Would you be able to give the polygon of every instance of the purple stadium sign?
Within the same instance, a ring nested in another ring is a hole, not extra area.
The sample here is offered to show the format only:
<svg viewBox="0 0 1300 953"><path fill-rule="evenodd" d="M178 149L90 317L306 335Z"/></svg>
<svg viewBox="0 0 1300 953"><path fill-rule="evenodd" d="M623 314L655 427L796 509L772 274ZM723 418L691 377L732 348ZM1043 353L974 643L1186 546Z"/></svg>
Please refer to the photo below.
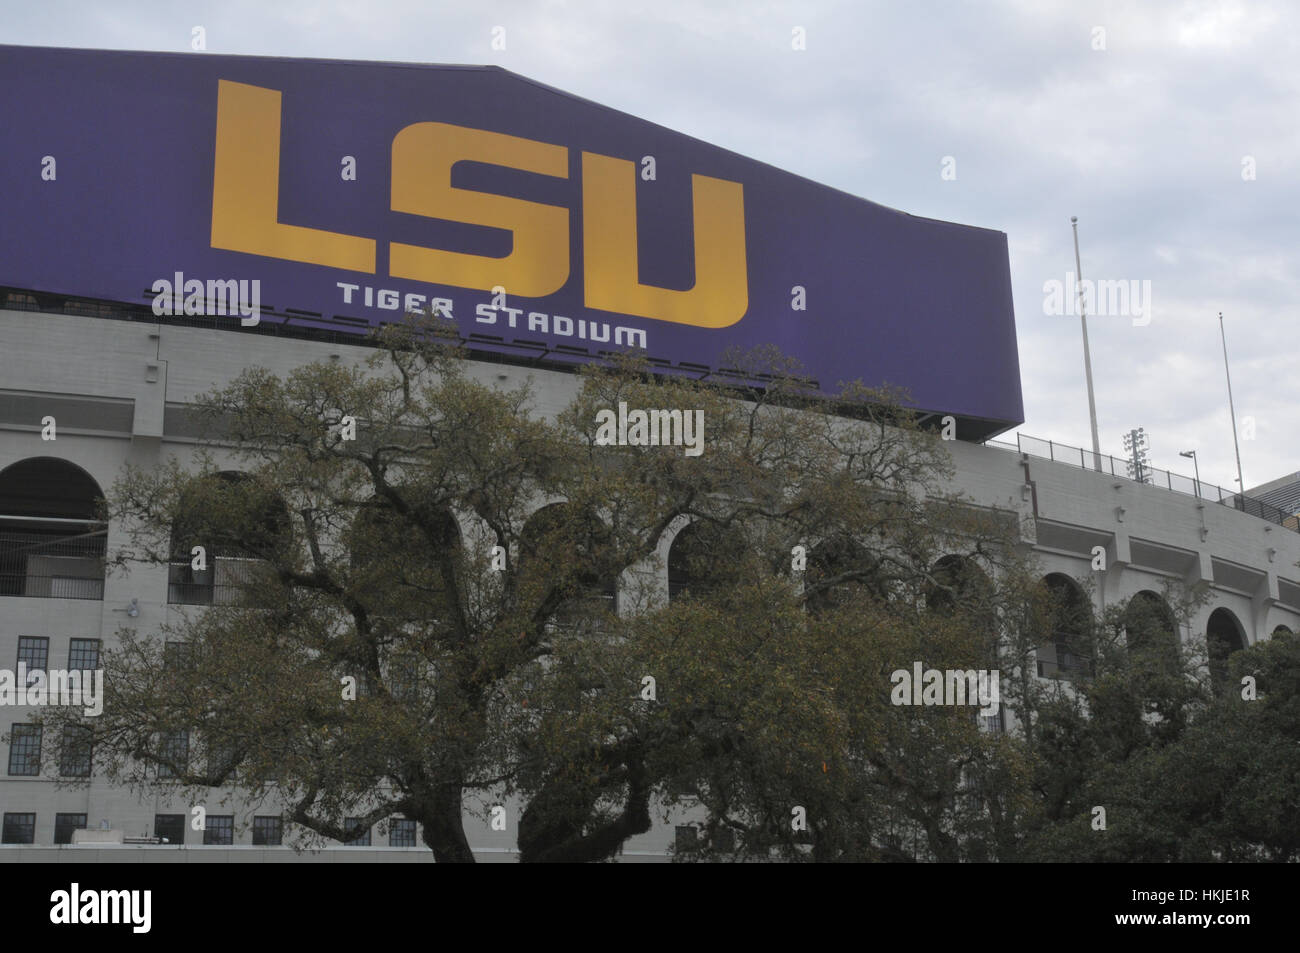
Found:
<svg viewBox="0 0 1300 953"><path fill-rule="evenodd" d="M361 333L410 309L433 310L455 319L464 337L481 349L575 362L612 350L638 346L664 368L719 368L727 348L771 344L800 360L828 394L850 380L905 387L917 408L967 418L985 435L1023 420L1006 238L999 232L920 218L874 204L496 68L53 49L0 46L0 286L152 306L155 314L224 314L235 328L266 321Z"/></svg>

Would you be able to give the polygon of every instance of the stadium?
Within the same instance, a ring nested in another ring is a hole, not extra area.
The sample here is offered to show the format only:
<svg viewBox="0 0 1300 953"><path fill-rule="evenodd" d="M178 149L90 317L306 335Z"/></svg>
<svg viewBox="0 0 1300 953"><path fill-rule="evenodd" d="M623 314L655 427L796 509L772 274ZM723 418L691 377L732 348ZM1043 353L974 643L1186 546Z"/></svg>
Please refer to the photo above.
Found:
<svg viewBox="0 0 1300 953"><path fill-rule="evenodd" d="M953 484L979 506L1013 513L1049 584L1098 612L1136 596L1158 605L1168 582L1207 584L1210 598L1177 633L1181 640L1205 639L1223 656L1300 627L1300 478L1293 474L1242 494L1160 469L1134 475L1128 461L1016 433L1023 417L1005 234L912 216L853 197L493 67L455 67L0 47L0 122L17 145L0 156L0 188L7 218L0 257L0 670L91 669L124 624L145 631L237 584L240 566L222 559L201 579L163 568L106 573L122 529L99 521L96 505L129 466L153 470L204 442L190 407L197 396L257 365L281 375L315 360L359 366L373 351L360 337L405 311L428 309L457 323L479 381L511 386L531 377L540 406L561 408L578 392L574 368L635 345L662 375L728 376L727 348L768 342L801 360L826 394L849 379L903 386L924 423L952 428ZM45 861L75 841L78 860L294 860L432 861L412 820L300 855L291 850L280 819L262 806L209 802L205 831L190 829L190 801L132 792L95 777L69 787L39 773L42 740L19 703L0 710L0 732L9 738L0 786L4 861ZM692 822L688 814L627 841L622 860L667 860ZM513 834L466 823L479 860L514 860ZM1037 655L1038 676L1063 679L1086 661L1049 637ZM666 534L660 552L671 565L673 537Z"/></svg>

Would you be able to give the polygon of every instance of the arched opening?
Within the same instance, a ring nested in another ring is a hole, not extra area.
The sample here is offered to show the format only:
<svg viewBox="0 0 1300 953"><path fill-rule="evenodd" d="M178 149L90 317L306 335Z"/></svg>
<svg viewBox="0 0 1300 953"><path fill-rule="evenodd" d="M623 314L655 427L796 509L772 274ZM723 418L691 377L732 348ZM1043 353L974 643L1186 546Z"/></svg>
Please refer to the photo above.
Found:
<svg viewBox="0 0 1300 953"><path fill-rule="evenodd" d="M1049 638L1040 644L1036 650L1037 672L1040 677L1072 679L1092 674L1094 670L1092 635L1094 621L1091 604L1080 585L1071 577L1062 573L1050 573L1041 580L1050 600L1051 612Z"/></svg>
<svg viewBox="0 0 1300 953"><path fill-rule="evenodd" d="M845 605L858 593L865 593L871 597L885 600L888 588L880 574L878 560L865 546L849 536L837 536L819 543L808 554L804 584L807 595L805 603L810 613L819 614Z"/></svg>
<svg viewBox="0 0 1300 953"><path fill-rule="evenodd" d="M289 539L289 519L280 495L242 473L225 471L195 479L185 492L171 531L168 603L192 605L231 605L239 602L257 567L276 553Z"/></svg>
<svg viewBox="0 0 1300 953"><path fill-rule="evenodd" d="M1206 637L1209 668L1213 690L1217 694L1221 694L1225 689L1228 677L1228 660L1231 655L1247 647L1244 630L1234 614L1228 609L1221 607L1212 612L1207 623Z"/></svg>
<svg viewBox="0 0 1300 953"><path fill-rule="evenodd" d="M995 590L991 579L973 558L956 554L948 554L935 561L922 588L925 610L938 637L933 651L949 651L957 644L977 653L964 667L988 670L998 669L1000 627L994 598ZM976 706L968 709L969 717L985 730L1000 734L1004 729L1003 710L1000 706L993 715L984 715ZM958 639L960 643L939 644L952 638Z"/></svg>
<svg viewBox="0 0 1300 953"><path fill-rule="evenodd" d="M617 613L618 567L614 564L611 531L595 513L579 513L572 504L562 502L545 506L528 518L519 537L520 572L528 574L534 566L570 588L571 594L553 617L557 624L572 624L594 612Z"/></svg>
<svg viewBox="0 0 1300 953"><path fill-rule="evenodd" d="M1175 617L1167 602L1153 591L1144 590L1135 594L1128 602L1123 617L1123 621L1131 658L1140 665L1172 671L1177 668L1179 661L1179 642Z"/></svg>
<svg viewBox="0 0 1300 953"><path fill-rule="evenodd" d="M739 580L743 553L737 542L734 530L725 530L708 521L697 520L681 529L674 538L670 546L668 560L668 586L670 602L692 594L702 596L724 589Z"/></svg>
<svg viewBox="0 0 1300 953"><path fill-rule="evenodd" d="M40 457L20 461L0 472L0 595L43 598L102 599L107 525L101 520L102 493L98 484L85 470L63 459Z"/></svg>
<svg viewBox="0 0 1300 953"><path fill-rule="evenodd" d="M1294 631L1285 625L1279 624L1274 629L1270 635L1275 638L1279 636L1294 636Z"/></svg>
<svg viewBox="0 0 1300 953"><path fill-rule="evenodd" d="M992 586L987 575L973 559L965 556L950 554L937 560L931 571L932 581L925 586L925 601L928 609L951 614L963 610L983 611L987 609Z"/></svg>
<svg viewBox="0 0 1300 953"><path fill-rule="evenodd" d="M354 588L369 588L370 580L387 582L395 578L400 585L418 588L422 592L443 590L448 582L442 570L443 555L460 550L462 541L459 524L449 510L442 508L416 518L399 513L382 500L376 499L361 508L345 538Z"/></svg>

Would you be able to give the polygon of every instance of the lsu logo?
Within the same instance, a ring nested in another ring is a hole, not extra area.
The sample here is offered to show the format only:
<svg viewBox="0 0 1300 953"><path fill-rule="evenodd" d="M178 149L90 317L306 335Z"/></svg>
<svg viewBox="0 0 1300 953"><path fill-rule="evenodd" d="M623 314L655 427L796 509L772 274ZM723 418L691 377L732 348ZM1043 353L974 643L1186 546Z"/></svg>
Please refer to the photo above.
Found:
<svg viewBox="0 0 1300 953"><path fill-rule="evenodd" d="M392 211L509 230L513 236L512 252L504 257L488 257L397 242L389 242L390 276L416 281L488 291L500 284L513 295L540 298L557 292L570 278L569 208L451 187L451 168L459 161L481 162L567 179L569 150L562 146L448 123L419 122L399 130L392 143L391 204ZM639 282L636 205L636 165L630 161L584 151L581 155L584 301L588 308L708 328L724 328L739 322L749 308L743 194L741 183L692 174L695 284L684 292ZM282 223L278 216L281 110L280 91L223 80L219 82L212 216L211 247L371 274L376 272L376 238Z"/></svg>

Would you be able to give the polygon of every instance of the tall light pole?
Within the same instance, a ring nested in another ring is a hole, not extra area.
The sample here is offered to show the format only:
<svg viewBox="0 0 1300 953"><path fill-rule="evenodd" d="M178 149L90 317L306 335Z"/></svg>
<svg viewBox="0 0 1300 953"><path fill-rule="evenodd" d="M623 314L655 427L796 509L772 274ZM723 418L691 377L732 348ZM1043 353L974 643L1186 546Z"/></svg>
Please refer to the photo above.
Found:
<svg viewBox="0 0 1300 953"><path fill-rule="evenodd" d="M1195 477L1195 496L1199 497L1199 468L1196 450L1178 452L1180 456L1189 457L1193 460Z"/></svg>
<svg viewBox="0 0 1300 953"><path fill-rule="evenodd" d="M1076 280L1082 333L1085 369L1095 469L1100 472L1101 466L1098 428L1091 368L1090 352L1082 287L1082 279L1077 230L1077 216L1071 216L1076 262Z"/></svg>
<svg viewBox="0 0 1300 953"><path fill-rule="evenodd" d="M1232 393L1228 359L1222 312L1219 312L1219 317L1225 364L1225 374L1227 382L1232 428L1238 473L1237 481L1240 489L1241 507L1245 508L1245 485L1242 471L1237 431L1235 424L1235 410Z"/></svg>

